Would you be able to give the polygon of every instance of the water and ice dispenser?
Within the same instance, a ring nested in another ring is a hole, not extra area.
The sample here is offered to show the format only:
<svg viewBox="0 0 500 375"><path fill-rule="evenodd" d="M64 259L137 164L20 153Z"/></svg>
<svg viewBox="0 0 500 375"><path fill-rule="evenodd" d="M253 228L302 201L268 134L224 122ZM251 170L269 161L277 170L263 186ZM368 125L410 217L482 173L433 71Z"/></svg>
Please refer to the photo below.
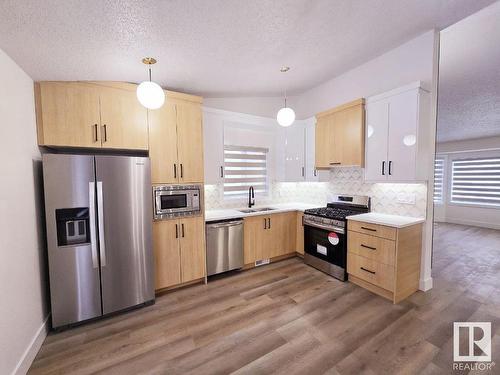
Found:
<svg viewBox="0 0 500 375"><path fill-rule="evenodd" d="M56 209L57 237L58 246L63 246L83 244L90 242L89 213L89 207L84 207L82 208L70 208Z"/></svg>

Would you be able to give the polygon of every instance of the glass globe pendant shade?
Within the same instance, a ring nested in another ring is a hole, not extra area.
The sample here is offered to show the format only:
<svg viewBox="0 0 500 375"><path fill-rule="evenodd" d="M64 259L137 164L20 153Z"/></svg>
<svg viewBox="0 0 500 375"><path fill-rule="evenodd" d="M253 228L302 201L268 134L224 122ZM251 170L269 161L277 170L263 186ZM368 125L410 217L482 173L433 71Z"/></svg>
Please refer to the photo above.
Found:
<svg viewBox="0 0 500 375"><path fill-rule="evenodd" d="M157 109L163 106L165 99L165 94L163 90L157 83L150 81L143 81L137 88L137 97L140 103L145 107L149 109Z"/></svg>
<svg viewBox="0 0 500 375"><path fill-rule="evenodd" d="M295 120L295 113L292 109L288 107L284 107L279 110L277 114L277 120L278 124L284 127L288 127L288 126L292 125Z"/></svg>

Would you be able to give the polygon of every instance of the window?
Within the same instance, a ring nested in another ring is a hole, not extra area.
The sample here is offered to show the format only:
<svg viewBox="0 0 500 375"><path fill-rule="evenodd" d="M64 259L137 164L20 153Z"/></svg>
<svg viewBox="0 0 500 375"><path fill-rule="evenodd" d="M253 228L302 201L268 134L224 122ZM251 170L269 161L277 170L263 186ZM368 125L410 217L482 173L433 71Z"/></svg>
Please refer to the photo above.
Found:
<svg viewBox="0 0 500 375"><path fill-rule="evenodd" d="M434 203L440 204L443 203L444 189L444 173L445 159L442 157L438 157L435 159L434 174L434 198L433 196Z"/></svg>
<svg viewBox="0 0 500 375"><path fill-rule="evenodd" d="M242 146L232 146L224 145L224 197L239 197L248 195L249 186L253 186L255 193L266 194L268 189L267 186L267 157L268 149Z"/></svg>
<svg viewBox="0 0 500 375"><path fill-rule="evenodd" d="M500 158L483 158L481 159L473 159L453 160L452 165L452 176L451 203L457 203L486 206L500 206Z"/></svg>

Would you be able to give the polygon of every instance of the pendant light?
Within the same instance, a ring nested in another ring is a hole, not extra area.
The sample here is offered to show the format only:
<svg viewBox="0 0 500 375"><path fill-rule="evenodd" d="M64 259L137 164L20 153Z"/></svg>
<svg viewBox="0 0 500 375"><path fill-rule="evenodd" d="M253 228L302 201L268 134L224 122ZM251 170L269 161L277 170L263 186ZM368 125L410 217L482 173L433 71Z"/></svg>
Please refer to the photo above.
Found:
<svg viewBox="0 0 500 375"><path fill-rule="evenodd" d="M142 58L142 62L148 66L149 74L149 81L142 81L137 88L136 94L139 101L143 106L149 109L157 109L163 106L165 99L165 94L162 88L156 83L151 81L151 66L157 62L154 58L150 57Z"/></svg>
<svg viewBox="0 0 500 375"><path fill-rule="evenodd" d="M287 102L286 91L285 89L284 106L284 107L279 110L277 114L277 120L278 124L284 127L288 127L288 126L292 125L295 120L295 114L294 110L288 107L287 106ZM290 69L290 68L286 66L284 66L279 70L283 73L287 73Z"/></svg>

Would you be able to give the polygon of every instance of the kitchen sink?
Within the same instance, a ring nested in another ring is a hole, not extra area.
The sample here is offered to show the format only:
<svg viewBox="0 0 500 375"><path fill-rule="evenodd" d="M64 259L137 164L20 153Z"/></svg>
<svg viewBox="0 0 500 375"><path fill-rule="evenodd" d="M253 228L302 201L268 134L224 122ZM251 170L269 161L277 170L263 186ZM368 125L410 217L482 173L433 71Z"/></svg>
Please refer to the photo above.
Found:
<svg viewBox="0 0 500 375"><path fill-rule="evenodd" d="M237 210L240 212L245 213L249 213L262 212L276 210L276 208L264 207L262 208L249 209L245 209Z"/></svg>

